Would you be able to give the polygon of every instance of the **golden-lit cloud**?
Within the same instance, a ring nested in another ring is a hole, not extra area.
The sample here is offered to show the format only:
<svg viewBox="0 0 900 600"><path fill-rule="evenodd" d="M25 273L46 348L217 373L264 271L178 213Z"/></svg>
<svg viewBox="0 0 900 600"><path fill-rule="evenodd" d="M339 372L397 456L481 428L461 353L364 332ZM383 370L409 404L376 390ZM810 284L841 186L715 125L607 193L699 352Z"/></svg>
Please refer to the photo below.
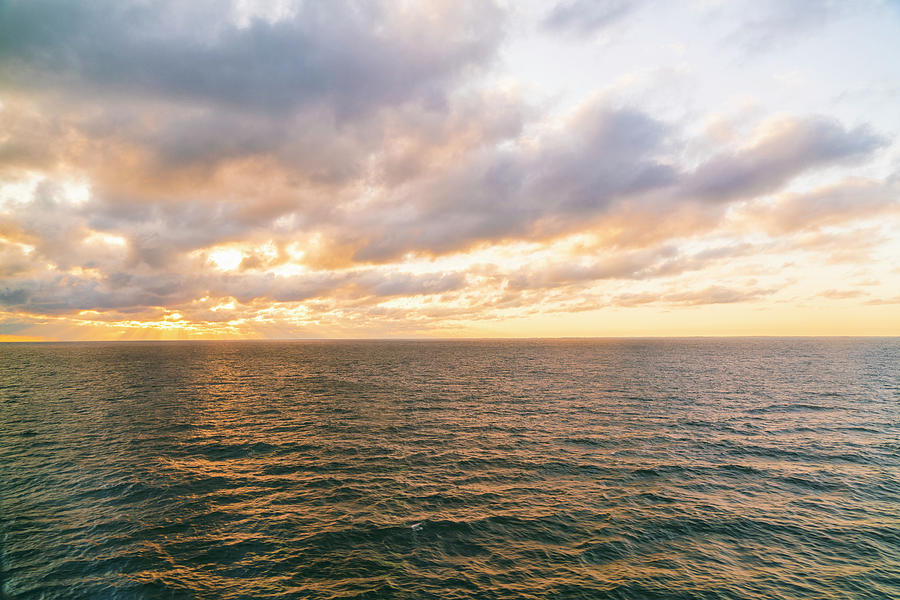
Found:
<svg viewBox="0 0 900 600"><path fill-rule="evenodd" d="M900 14L876 3L803 12L781 3L664 7L648 2L409 2L296 2L273 10L264 4L11 1L0 16L0 340L282 337L787 334L899 334L900 160L896 95L856 93L893 68L861 46L857 75L846 69L834 78L811 56L832 51L835 42L820 32L833 27L844 37L876 36ZM691 53L679 37L708 28L701 54ZM781 63L773 64L767 46L782 48Z"/></svg>

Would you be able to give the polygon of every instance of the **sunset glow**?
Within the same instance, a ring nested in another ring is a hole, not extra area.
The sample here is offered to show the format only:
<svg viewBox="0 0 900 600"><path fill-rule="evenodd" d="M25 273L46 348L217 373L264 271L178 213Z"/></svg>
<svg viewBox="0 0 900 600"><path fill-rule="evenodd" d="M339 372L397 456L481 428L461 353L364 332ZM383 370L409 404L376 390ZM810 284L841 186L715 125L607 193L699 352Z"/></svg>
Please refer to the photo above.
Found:
<svg viewBox="0 0 900 600"><path fill-rule="evenodd" d="M583 2L357 2L217 3L66 2L51 0L0 5L0 340L777 335L900 335L900 8L896 2Z"/></svg>

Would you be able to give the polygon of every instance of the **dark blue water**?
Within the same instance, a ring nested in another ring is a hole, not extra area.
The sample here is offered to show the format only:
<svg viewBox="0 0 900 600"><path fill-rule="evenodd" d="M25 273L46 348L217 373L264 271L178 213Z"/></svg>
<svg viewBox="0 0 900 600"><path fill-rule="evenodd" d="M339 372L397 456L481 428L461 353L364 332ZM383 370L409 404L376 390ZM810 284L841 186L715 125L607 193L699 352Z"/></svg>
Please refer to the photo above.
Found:
<svg viewBox="0 0 900 600"><path fill-rule="evenodd" d="M329 598L900 598L900 339L615 341L13 344L0 346L0 572L3 598Z"/></svg>

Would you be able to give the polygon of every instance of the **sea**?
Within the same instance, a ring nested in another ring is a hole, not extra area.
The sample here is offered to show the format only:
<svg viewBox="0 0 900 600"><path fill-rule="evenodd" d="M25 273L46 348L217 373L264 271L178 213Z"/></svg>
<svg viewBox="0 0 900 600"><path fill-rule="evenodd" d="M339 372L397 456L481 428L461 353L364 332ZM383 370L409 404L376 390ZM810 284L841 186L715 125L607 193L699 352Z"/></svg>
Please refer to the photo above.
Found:
<svg viewBox="0 0 900 600"><path fill-rule="evenodd" d="M563 340L19 343L0 345L0 595L4 600L85 599L749 599L900 599L900 338L712 338Z"/></svg>

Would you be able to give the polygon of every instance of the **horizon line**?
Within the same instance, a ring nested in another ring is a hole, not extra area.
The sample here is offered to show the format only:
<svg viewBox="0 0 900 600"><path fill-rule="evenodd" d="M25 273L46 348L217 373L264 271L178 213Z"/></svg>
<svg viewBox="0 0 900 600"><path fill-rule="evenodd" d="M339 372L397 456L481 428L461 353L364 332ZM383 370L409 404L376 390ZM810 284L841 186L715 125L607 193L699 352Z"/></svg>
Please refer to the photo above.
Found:
<svg viewBox="0 0 900 600"><path fill-rule="evenodd" d="M143 338L139 339L124 339L44 340L0 340L0 344L66 344L89 343L176 343L195 342L208 343L259 342L265 343L278 342L437 342L514 341L588 341L613 340L689 340L712 339L858 339L900 339L900 335L895 334L877 335L862 334L858 335L771 335L761 334L759 335L710 335L656 336L568 336L508 337L368 337L286 338L234 338L212 339L208 338L158 339Z"/></svg>

